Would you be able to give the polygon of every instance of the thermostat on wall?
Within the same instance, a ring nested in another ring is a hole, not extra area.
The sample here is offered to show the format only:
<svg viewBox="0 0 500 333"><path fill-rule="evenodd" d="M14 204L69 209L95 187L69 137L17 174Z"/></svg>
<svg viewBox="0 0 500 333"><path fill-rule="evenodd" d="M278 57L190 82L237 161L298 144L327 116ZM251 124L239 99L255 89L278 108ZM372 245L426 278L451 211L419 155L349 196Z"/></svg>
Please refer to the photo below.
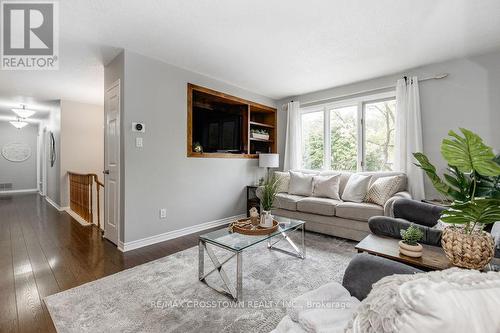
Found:
<svg viewBox="0 0 500 333"><path fill-rule="evenodd" d="M145 127L144 123L140 123L134 122L132 124L132 131L135 132L139 132L144 133L145 131Z"/></svg>

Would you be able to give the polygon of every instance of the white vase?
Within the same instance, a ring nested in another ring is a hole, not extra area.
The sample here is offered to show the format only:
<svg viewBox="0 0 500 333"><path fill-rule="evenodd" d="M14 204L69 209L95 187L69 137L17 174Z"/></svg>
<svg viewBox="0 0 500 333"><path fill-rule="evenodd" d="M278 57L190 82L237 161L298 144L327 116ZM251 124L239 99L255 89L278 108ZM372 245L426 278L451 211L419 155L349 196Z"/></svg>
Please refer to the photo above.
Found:
<svg viewBox="0 0 500 333"><path fill-rule="evenodd" d="M262 211L261 216L261 220L260 224L263 228L264 227L268 228L273 226L273 217L269 211Z"/></svg>

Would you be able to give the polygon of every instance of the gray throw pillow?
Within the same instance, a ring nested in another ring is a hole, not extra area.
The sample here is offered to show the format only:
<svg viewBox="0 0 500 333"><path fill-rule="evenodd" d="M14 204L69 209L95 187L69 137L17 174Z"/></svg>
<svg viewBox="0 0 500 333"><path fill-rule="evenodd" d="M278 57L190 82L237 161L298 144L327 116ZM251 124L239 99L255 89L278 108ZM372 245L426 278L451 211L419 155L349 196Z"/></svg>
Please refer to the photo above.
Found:
<svg viewBox="0 0 500 333"><path fill-rule="evenodd" d="M313 179L314 185L313 196L318 197L322 197L329 198L337 200L341 200L339 195L340 179L340 174L329 176L323 176L319 175L314 177L314 181Z"/></svg>
<svg viewBox="0 0 500 333"><path fill-rule="evenodd" d="M344 189L342 196L342 200L352 202L362 203L367 193L368 189L371 179L371 175L352 174L349 179Z"/></svg>
<svg viewBox="0 0 500 333"><path fill-rule="evenodd" d="M313 191L313 179L314 175L310 174L305 174L298 172L290 171L290 179L288 192L289 194L305 196L311 196Z"/></svg>

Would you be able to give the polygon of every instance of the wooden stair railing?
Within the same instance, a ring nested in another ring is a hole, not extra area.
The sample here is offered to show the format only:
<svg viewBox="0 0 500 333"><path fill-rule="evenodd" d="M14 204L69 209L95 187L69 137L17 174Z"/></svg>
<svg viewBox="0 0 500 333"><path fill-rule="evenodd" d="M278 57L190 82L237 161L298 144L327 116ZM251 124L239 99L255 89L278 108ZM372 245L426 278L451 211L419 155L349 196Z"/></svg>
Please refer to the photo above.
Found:
<svg viewBox="0 0 500 333"><path fill-rule="evenodd" d="M96 174L83 174L71 172L68 172L69 177L70 195L70 209L90 224L94 224L93 203L93 185L95 181L96 187L97 215L97 225L100 230L100 188L105 186L102 182L100 182Z"/></svg>

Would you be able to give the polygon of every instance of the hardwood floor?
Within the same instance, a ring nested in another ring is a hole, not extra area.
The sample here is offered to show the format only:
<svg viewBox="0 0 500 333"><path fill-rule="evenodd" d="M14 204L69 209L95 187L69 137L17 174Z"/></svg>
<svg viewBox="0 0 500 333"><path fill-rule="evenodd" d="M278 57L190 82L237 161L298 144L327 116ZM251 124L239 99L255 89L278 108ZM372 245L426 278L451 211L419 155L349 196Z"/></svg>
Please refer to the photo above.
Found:
<svg viewBox="0 0 500 333"><path fill-rule="evenodd" d="M43 300L44 297L120 271L134 266L154 260L197 245L199 234L193 234L124 253L120 252L114 244L102 239L96 227L83 227L64 212L59 212L38 195L34 194L23 195L0 196L0 332L56 332Z"/></svg>

